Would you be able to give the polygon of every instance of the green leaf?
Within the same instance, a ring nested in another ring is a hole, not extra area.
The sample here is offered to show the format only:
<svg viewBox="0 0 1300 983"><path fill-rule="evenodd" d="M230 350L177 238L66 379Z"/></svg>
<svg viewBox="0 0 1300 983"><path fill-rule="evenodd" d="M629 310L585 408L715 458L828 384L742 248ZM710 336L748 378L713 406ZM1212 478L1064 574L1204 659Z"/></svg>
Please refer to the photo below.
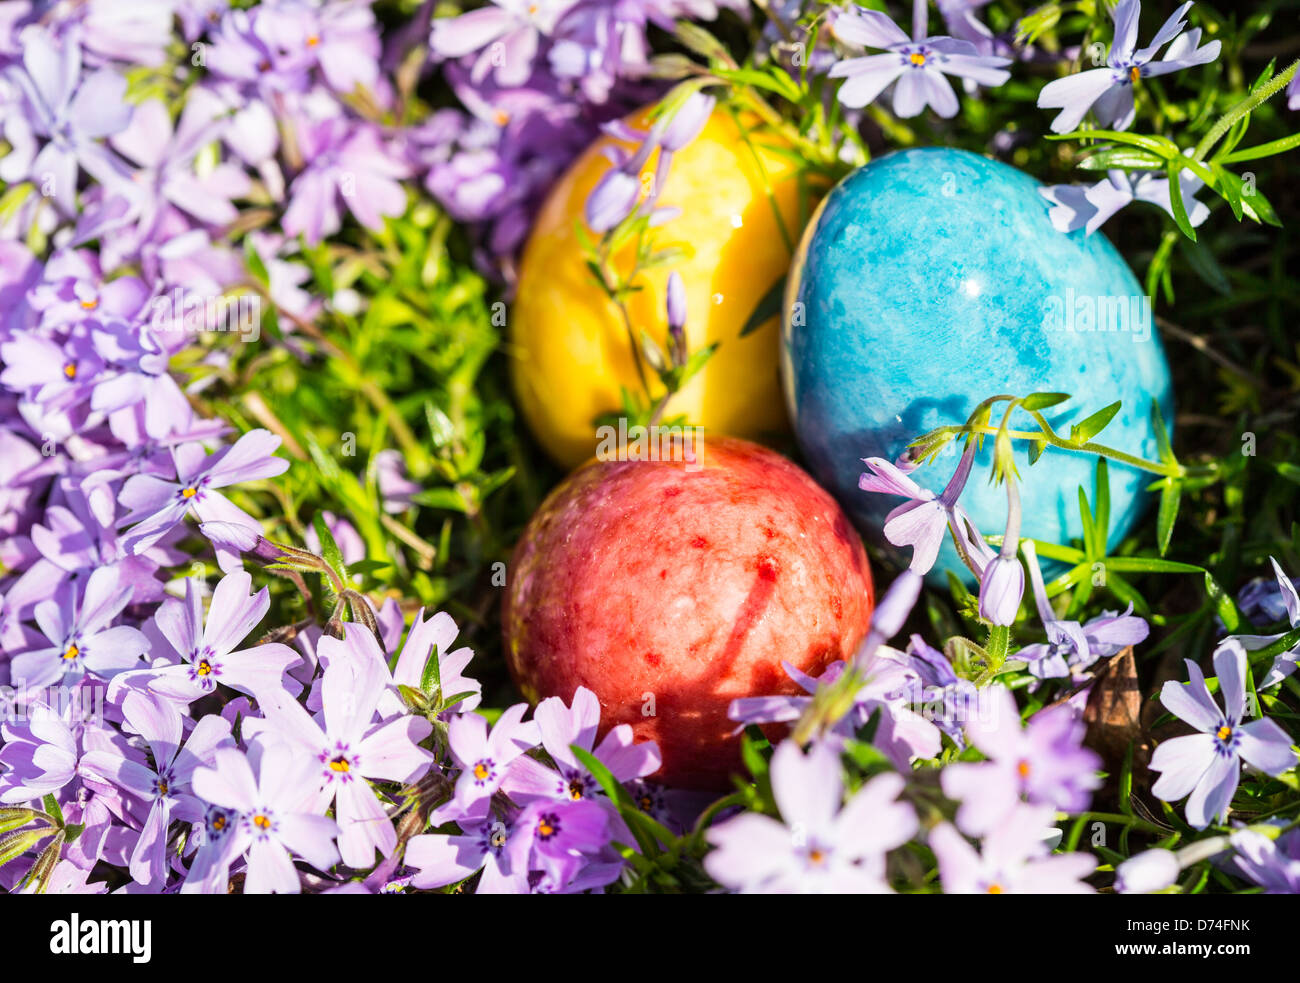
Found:
<svg viewBox="0 0 1300 983"><path fill-rule="evenodd" d="M1161 462L1172 465L1178 462L1173 452L1169 435L1158 401L1153 398L1151 405L1151 419L1156 438L1159 458Z"/></svg>
<svg viewBox="0 0 1300 983"><path fill-rule="evenodd" d="M1082 170L1103 171L1113 169L1138 170L1159 170L1165 166L1165 158L1148 150L1135 147L1103 149L1089 155L1076 165Z"/></svg>
<svg viewBox="0 0 1300 983"><path fill-rule="evenodd" d="M467 512L468 508L463 496L459 490L454 488L436 488L426 490L412 496L412 501L418 504L434 508L463 513Z"/></svg>
<svg viewBox="0 0 1300 983"><path fill-rule="evenodd" d="M1153 557L1108 557L1105 562L1107 570L1138 573L1205 573L1204 568L1196 565Z"/></svg>
<svg viewBox="0 0 1300 983"><path fill-rule="evenodd" d="M1077 489L1078 505L1083 528L1083 537L1086 553L1092 558L1099 558L1104 556L1104 546L1099 546L1096 525L1084 488L1081 484Z"/></svg>
<svg viewBox="0 0 1300 983"><path fill-rule="evenodd" d="M47 814L29 808L19 807L0 807L0 834L5 834L35 821L42 821L48 825L50 818Z"/></svg>
<svg viewBox="0 0 1300 983"><path fill-rule="evenodd" d="M1027 410L1036 411L1046 409L1057 405L1070 399L1071 395L1066 393L1044 392L1036 392L1027 396L1021 401L1021 405Z"/></svg>
<svg viewBox="0 0 1300 983"><path fill-rule="evenodd" d="M781 312L786 283L786 277L781 277L759 300L740 331L739 337L745 337L759 328Z"/></svg>
<svg viewBox="0 0 1300 983"><path fill-rule="evenodd" d="M345 582L347 578L347 571L342 554L326 522L323 512L319 511L313 515L313 526L320 541L323 557L330 567L336 571Z"/></svg>
<svg viewBox="0 0 1300 983"><path fill-rule="evenodd" d="M1179 179L1183 167L1179 161L1171 161L1167 167L1172 215L1179 228L1187 238L1195 242L1197 237L1187 212Z"/></svg>
<svg viewBox="0 0 1300 983"><path fill-rule="evenodd" d="M1242 622L1242 617L1231 595L1223 589L1211 573L1207 571L1205 575L1205 583L1207 595L1216 608L1216 612L1229 634L1237 632Z"/></svg>
<svg viewBox="0 0 1300 983"><path fill-rule="evenodd" d="M1107 460L1103 457L1098 457L1096 468L1095 487L1095 510L1094 515L1099 534L1100 553L1104 555L1108 544L1110 509L1109 478L1109 466Z"/></svg>
<svg viewBox="0 0 1300 983"><path fill-rule="evenodd" d="M1292 135L1252 147L1234 151L1219 158L1218 163L1227 164L1257 159L1283 153L1296 148L1300 146L1300 133Z"/></svg>
<svg viewBox="0 0 1300 983"><path fill-rule="evenodd" d="M1164 556L1170 544L1173 530L1180 507L1182 495L1181 482L1171 478L1164 479L1159 505L1157 523L1157 543L1160 555Z"/></svg>
<svg viewBox="0 0 1300 983"><path fill-rule="evenodd" d="M435 644L430 652L422 673L420 687L426 694L432 694L435 690L440 688L440 654Z"/></svg>
<svg viewBox="0 0 1300 983"><path fill-rule="evenodd" d="M1069 440L1077 446L1082 446L1099 434L1109 423L1119 411L1122 405L1122 401L1116 401L1091 415L1082 421L1072 425Z"/></svg>

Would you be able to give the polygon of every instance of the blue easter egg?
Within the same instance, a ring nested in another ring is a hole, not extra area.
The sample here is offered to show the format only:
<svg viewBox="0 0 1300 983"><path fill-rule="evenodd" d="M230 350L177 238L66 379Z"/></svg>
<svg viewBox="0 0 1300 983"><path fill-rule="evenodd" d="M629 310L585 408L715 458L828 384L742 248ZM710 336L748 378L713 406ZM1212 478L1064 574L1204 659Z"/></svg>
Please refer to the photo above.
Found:
<svg viewBox="0 0 1300 983"><path fill-rule="evenodd" d="M1173 417L1170 374L1148 300L1125 261L1102 234L1062 233L1053 226L1038 181L1010 166L960 149L930 148L896 152L850 173L825 199L805 232L788 281L781 353L785 393L800 445L813 474L836 495L864 531L879 541L885 515L904 499L858 490L863 457L896 460L911 440L938 426L963 423L979 401L997 394L1070 393L1073 398L1044 412L1057 432L1067 436L1071 424L1120 399L1124 405L1097 441L1151 460L1158 456L1150 405L1155 398L1168 425ZM1031 468L1022 442L1016 442L1026 537L1061 543L1082 537L1078 487L1094 496L1096 457L1049 447ZM983 534L1001 534L1006 520L1006 491L987 482L993 441L987 440L960 501ZM1111 544L1130 529L1147 503L1151 474L1110 462ZM961 442L956 441L912 477L938 494L957 464ZM947 539L933 575L952 570L972 580ZM1028 415L1018 409L1011 425L1034 429Z"/></svg>

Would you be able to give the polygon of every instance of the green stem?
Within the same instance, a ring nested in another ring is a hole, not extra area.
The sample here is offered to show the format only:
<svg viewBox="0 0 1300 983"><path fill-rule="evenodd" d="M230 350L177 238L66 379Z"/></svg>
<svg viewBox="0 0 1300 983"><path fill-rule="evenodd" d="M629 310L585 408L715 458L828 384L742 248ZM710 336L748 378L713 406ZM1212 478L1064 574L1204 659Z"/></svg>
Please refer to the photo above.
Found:
<svg viewBox="0 0 1300 983"><path fill-rule="evenodd" d="M1030 432L1018 430L1005 431L1012 439L1042 441L1061 450L1095 454L1160 476L1179 478L1202 475L1203 469L1189 468L1182 465L1169 465L1162 462L1154 462L1108 447L1090 442L1076 445L1045 429L1041 432ZM999 428L967 424L942 427L930 432L930 435L948 433L956 435L972 433L988 436L997 436ZM1204 477L1214 473L1213 469L1204 469Z"/></svg>
<svg viewBox="0 0 1300 983"><path fill-rule="evenodd" d="M1207 133L1197 145L1190 160L1201 162L1213 147L1231 128L1237 121L1282 90L1295 75L1300 64L1300 60L1296 60L1284 71L1244 99L1226 113Z"/></svg>

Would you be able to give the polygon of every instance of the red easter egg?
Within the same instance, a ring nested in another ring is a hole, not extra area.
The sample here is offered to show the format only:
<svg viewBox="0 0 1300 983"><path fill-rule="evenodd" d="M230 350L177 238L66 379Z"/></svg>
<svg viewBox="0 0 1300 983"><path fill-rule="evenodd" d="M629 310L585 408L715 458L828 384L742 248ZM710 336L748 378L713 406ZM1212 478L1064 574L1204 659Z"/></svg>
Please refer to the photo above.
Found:
<svg viewBox="0 0 1300 983"><path fill-rule="evenodd" d="M529 524L514 553L503 611L503 630L510 673L530 702L556 695L569 702L578 686L590 688L601 701L603 733L616 724L630 723L638 740L657 741L664 765L653 778L673 786L714 789L727 787L729 774L740 770L739 740L726 709L735 698L801 692L782 669L783 660L814 676L835 660L850 657L868 630L874 597L868 561L859 536L830 495L787 458L744 440L712 436L693 442L699 451L669 460L593 460L573 473L553 491Z"/></svg>

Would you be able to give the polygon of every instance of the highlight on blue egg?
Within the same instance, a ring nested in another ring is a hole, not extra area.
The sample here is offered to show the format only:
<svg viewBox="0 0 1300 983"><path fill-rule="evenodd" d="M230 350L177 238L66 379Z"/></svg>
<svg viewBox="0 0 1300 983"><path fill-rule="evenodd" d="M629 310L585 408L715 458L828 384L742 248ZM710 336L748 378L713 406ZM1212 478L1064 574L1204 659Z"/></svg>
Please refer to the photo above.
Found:
<svg viewBox="0 0 1300 983"><path fill-rule="evenodd" d="M1014 167L960 149L922 148L889 154L849 174L824 200L806 229L787 284L782 343L783 388L801 449L813 474L837 496L865 533L879 542L885 515L903 500L859 491L864 457L897 460L911 440L938 426L963 424L978 402L997 393L1069 392L1074 398L1044 413L1057 432L1120 399L1124 404L1105 431L1107 445L1150 459L1158 455L1150 408L1155 399L1166 422L1173 419L1170 373L1147 296L1121 256L1102 233L1062 233L1052 225L1039 183ZM1082 536L1078 487L1094 497L1095 457L1049 447L1031 468L1021 443L1016 449L1024 517L1021 536L1063 544ZM985 481L994 442L987 440L960 501L983 534L1001 534L1007 511L1006 491ZM1127 533L1148 503L1149 474L1112 462L1110 543ZM938 492L953 472L962 446L955 440L913 478ZM946 569L972 580L948 538L930 576L942 579ZM1018 409L1011 424L1029 419Z"/></svg>

